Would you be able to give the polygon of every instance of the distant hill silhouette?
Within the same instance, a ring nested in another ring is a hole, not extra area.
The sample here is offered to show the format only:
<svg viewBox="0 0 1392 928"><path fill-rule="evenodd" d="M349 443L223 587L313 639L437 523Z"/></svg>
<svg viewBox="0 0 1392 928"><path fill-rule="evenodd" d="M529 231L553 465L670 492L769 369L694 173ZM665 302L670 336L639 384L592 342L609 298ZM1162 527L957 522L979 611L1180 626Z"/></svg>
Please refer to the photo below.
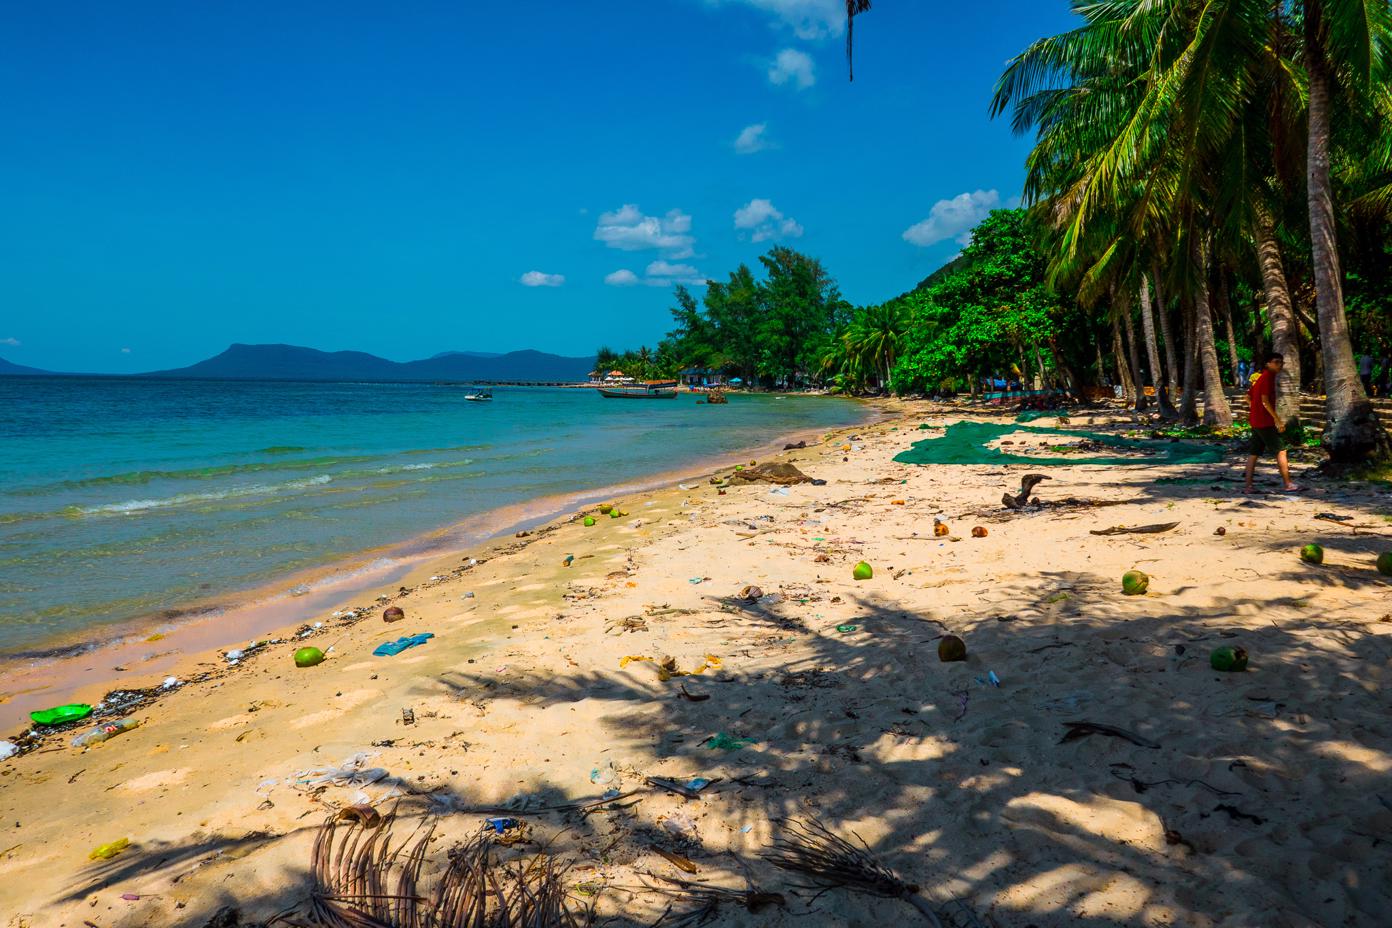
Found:
<svg viewBox="0 0 1392 928"><path fill-rule="evenodd" d="M49 372L12 363L0 357L0 375L47 375Z"/></svg>
<svg viewBox="0 0 1392 928"><path fill-rule="evenodd" d="M371 380L398 381L473 380L584 381L593 366L593 357L566 357L530 350L516 351L498 355L472 352L448 352L426 359L401 363L356 351L326 352L300 346L234 344L219 355L186 367L143 374L147 377L194 379L278 380Z"/></svg>

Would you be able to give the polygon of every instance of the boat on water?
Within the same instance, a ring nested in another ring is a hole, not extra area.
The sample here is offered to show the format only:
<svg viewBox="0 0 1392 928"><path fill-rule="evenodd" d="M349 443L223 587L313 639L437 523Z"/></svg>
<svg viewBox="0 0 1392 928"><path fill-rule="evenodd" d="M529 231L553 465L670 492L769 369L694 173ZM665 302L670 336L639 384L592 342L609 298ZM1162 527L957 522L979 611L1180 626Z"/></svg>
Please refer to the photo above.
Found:
<svg viewBox="0 0 1392 928"><path fill-rule="evenodd" d="M642 383L630 387L608 388L600 388L598 392L605 398L632 399L674 399L677 395L677 383L673 381Z"/></svg>
<svg viewBox="0 0 1392 928"><path fill-rule="evenodd" d="M481 388L469 393L464 396L465 401L480 402L487 402L493 400L491 389Z"/></svg>

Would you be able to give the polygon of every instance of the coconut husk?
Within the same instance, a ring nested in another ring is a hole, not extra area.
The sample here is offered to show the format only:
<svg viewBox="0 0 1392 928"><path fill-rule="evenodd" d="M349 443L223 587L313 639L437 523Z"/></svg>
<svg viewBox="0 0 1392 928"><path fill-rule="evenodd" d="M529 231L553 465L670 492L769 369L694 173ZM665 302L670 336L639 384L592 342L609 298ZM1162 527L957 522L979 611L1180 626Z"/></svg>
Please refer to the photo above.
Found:
<svg viewBox="0 0 1392 928"><path fill-rule="evenodd" d="M806 475L793 465L785 463L766 463L732 473L726 482L730 485L741 485L755 483L766 483L785 486L811 483L813 478Z"/></svg>

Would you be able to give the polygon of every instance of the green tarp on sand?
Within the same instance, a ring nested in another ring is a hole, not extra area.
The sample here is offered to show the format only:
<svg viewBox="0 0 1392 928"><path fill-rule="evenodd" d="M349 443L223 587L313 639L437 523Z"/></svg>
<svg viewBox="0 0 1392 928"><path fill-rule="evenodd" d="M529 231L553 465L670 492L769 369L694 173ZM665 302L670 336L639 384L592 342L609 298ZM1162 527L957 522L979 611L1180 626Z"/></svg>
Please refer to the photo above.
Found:
<svg viewBox="0 0 1392 928"><path fill-rule="evenodd" d="M1223 453L1220 447L1173 441L1139 441L1108 434L1016 424L964 421L948 426L943 436L918 442L894 458L895 462L907 464L1025 464L1037 466L1117 465L1166 465L1212 463L1222 460ZM1125 456L1091 456L1070 454L1042 457L1014 454L1006 449L986 447L993 441L1010 434L1020 432L1058 437L1084 438L1108 447L1133 452Z"/></svg>

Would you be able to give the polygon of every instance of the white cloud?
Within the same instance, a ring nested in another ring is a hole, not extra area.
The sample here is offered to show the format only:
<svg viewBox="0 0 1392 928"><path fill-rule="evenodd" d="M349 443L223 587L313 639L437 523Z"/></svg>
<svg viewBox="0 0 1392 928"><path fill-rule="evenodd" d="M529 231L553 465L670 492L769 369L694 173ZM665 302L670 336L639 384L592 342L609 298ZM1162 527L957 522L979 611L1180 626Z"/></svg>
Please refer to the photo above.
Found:
<svg viewBox="0 0 1392 928"><path fill-rule="evenodd" d="M707 0L708 4L715 6L737 2L772 15L777 25L791 29L800 39L818 39L841 35L845 30L846 9L844 0Z"/></svg>
<svg viewBox="0 0 1392 928"><path fill-rule="evenodd" d="M753 242L760 242L778 237L785 238L798 238L804 234L804 228L792 218L786 216L767 199L756 198L734 212L734 225L736 229L749 232Z"/></svg>
<svg viewBox="0 0 1392 928"><path fill-rule="evenodd" d="M815 69L813 60L808 54L796 49L782 49L769 66L767 74L771 83L780 86L790 84L799 90L805 90L815 85Z"/></svg>
<svg viewBox="0 0 1392 928"><path fill-rule="evenodd" d="M12 337L7 337L0 340L0 345L12 347L18 347L22 344L19 339Z"/></svg>
<svg viewBox="0 0 1392 928"><path fill-rule="evenodd" d="M668 257L678 259L692 256L695 238L690 234L692 223L691 216L675 208L660 218L644 215L635 204L625 204L618 211L601 213L593 237L612 248L628 251L656 249L666 252Z"/></svg>
<svg viewBox="0 0 1392 928"><path fill-rule="evenodd" d="M643 283L649 286L664 287L680 284L691 286L705 286L708 278L696 268L687 264L674 264L664 260L655 260L646 267Z"/></svg>
<svg viewBox="0 0 1392 928"><path fill-rule="evenodd" d="M520 282L526 287L558 287L564 284L565 280L564 275L546 273L533 270L521 275Z"/></svg>
<svg viewBox="0 0 1392 928"><path fill-rule="evenodd" d="M929 246L948 239L955 239L959 244L966 245L970 243L972 229L988 216L991 211L1000 207L1001 201L998 191L993 189L988 191L978 190L973 193L963 193L949 200L941 200L934 204L928 217L905 231L902 236L906 241L919 246Z"/></svg>
<svg viewBox="0 0 1392 928"><path fill-rule="evenodd" d="M739 154L745 155L767 150L775 146L766 138L767 123L757 123L748 126L741 130L734 143L734 149Z"/></svg>
<svg viewBox="0 0 1392 928"><path fill-rule="evenodd" d="M619 269L605 276L604 281L607 285L614 286L631 286L636 285L639 281L638 277L633 271L626 269Z"/></svg>

